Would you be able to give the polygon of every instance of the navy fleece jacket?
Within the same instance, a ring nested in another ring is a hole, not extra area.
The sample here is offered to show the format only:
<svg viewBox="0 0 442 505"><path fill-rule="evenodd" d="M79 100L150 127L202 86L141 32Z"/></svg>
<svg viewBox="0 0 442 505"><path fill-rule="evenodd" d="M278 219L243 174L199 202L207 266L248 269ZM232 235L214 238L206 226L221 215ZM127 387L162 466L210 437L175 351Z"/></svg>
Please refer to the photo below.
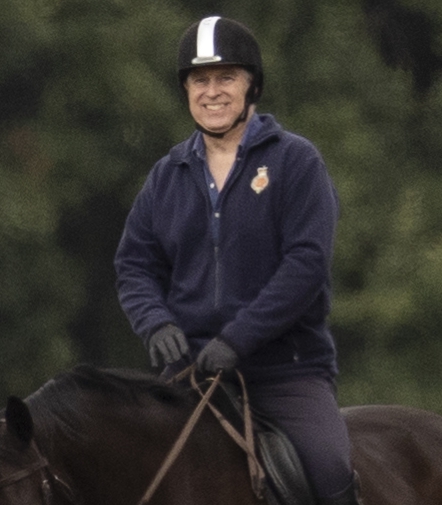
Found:
<svg viewBox="0 0 442 505"><path fill-rule="evenodd" d="M216 210L212 207L205 178L203 162L194 151L196 132L186 141L176 146L153 167L128 216L115 261L120 302L135 332L146 342L155 329L168 322L174 323L184 331L192 348L199 349L212 337L219 335L237 351L244 366L276 363L295 362L298 367L322 366L335 373L335 345L325 322L330 309L330 269L338 205L336 193L320 154L307 139L283 130L271 115L256 115L254 120L261 123L241 149L233 170L219 196ZM258 168L265 168L261 191L255 189ZM218 233L213 235L213 221L217 219Z"/></svg>

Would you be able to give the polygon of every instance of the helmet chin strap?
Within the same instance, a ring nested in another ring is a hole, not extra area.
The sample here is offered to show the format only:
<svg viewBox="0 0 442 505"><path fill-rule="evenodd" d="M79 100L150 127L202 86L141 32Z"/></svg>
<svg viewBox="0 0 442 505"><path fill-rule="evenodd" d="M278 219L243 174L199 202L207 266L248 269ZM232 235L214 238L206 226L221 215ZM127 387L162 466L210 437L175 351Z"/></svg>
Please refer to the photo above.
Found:
<svg viewBox="0 0 442 505"><path fill-rule="evenodd" d="M239 124L247 119L250 104L246 104L243 110L238 116L229 128L223 132L215 132L208 130L198 123L195 123L197 129L204 134L214 138L222 138L229 132L236 128Z"/></svg>

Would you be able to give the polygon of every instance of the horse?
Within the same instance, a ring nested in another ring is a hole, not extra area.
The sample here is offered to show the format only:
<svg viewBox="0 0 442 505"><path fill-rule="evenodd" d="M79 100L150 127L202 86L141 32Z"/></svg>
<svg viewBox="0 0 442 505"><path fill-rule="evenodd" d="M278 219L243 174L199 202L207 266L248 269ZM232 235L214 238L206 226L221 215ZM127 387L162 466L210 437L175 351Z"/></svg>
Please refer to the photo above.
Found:
<svg viewBox="0 0 442 505"><path fill-rule="evenodd" d="M109 370L86 366L79 366L52 379L23 401L14 397L9 398L7 406L0 414L0 504L8 505L137 505L144 502L145 491L157 474L172 446L199 402L199 395L191 388L178 384L169 384L154 376L133 370ZM363 406L343 409L352 441L354 465L361 479L364 505L440 505L442 501L442 417L430 412L403 406ZM209 409L205 409L182 450L149 500L149 505L261 505L266 502L259 499L252 490L246 456L243 451L229 436Z"/></svg>

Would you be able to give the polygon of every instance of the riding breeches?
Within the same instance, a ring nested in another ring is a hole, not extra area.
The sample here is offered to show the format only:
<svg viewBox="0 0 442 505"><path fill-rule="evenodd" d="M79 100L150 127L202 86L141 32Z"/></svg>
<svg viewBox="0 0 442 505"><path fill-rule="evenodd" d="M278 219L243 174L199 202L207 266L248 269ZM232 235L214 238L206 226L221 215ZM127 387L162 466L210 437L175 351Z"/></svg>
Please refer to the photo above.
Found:
<svg viewBox="0 0 442 505"><path fill-rule="evenodd" d="M313 489L318 498L330 498L340 493L352 483L353 471L350 459L350 443L346 425L337 405L333 384L328 380L319 376L300 376L281 382L271 383L265 380L254 379L246 382L252 408L265 415L288 436L297 451Z"/></svg>

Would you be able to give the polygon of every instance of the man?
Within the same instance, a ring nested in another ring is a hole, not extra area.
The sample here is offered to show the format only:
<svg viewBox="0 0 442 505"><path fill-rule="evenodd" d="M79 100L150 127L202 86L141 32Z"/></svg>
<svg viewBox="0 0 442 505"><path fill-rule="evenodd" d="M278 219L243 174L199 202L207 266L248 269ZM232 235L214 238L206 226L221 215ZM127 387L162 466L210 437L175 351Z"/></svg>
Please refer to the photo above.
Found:
<svg viewBox="0 0 442 505"><path fill-rule="evenodd" d="M326 323L330 302L330 267L338 206L336 194L320 155L308 140L283 130L271 115L258 115L254 109L264 87L260 49L253 35L242 25L227 18L209 17L190 27L181 40L178 62L179 78L197 129L188 140L174 147L151 171L129 214L115 261L120 302L133 327L149 351L153 365L168 364L167 374L178 370L194 359L202 372L241 370L246 380L252 406L273 419L287 434L296 447L320 505L354 505L358 503L351 465L348 434L335 400L333 380L337 372L335 347Z"/></svg>

